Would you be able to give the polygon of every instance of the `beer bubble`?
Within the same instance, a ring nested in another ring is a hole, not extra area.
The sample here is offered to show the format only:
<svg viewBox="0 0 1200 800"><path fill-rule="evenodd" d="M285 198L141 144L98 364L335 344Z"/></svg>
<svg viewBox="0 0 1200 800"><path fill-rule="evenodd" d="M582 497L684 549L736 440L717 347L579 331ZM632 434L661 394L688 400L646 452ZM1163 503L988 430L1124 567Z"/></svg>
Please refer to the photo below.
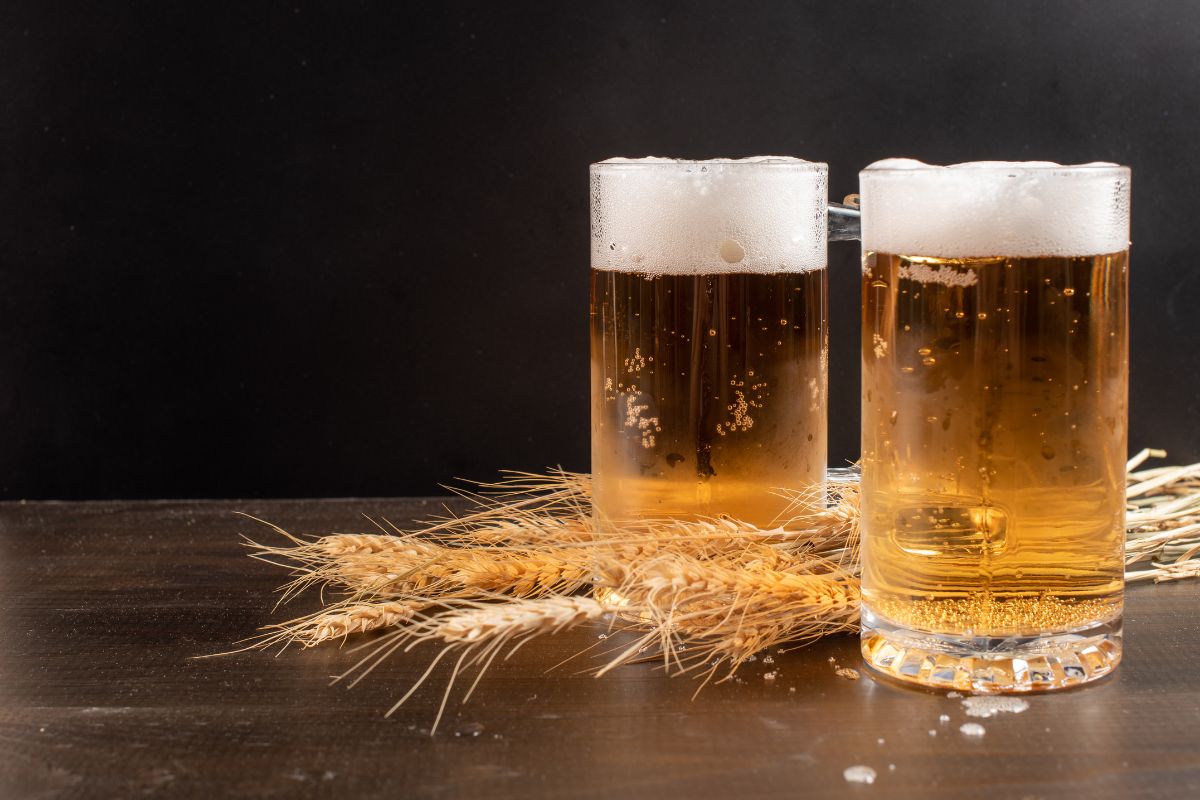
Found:
<svg viewBox="0 0 1200 800"><path fill-rule="evenodd" d="M926 366L931 366L936 364L936 357L928 356L922 359L922 364Z"/></svg>
<svg viewBox="0 0 1200 800"><path fill-rule="evenodd" d="M923 356L927 356L931 354L932 350L928 347L922 347L917 350L919 355Z"/></svg>
<svg viewBox="0 0 1200 800"><path fill-rule="evenodd" d="M726 239L719 244L719 253L721 257L726 263L733 264L740 263L745 257L745 249L737 240L731 239Z"/></svg>
<svg viewBox="0 0 1200 800"><path fill-rule="evenodd" d="M988 315L987 312L978 312L977 317L977 319L981 321L986 320Z"/></svg>
<svg viewBox="0 0 1200 800"><path fill-rule="evenodd" d="M1063 289L1063 295L1069 297L1075 295L1075 289L1069 287Z"/></svg>
<svg viewBox="0 0 1200 800"><path fill-rule="evenodd" d="M1043 444L1041 450L1041 454L1043 458L1047 460L1051 460L1055 458L1055 453L1054 449L1047 444Z"/></svg>

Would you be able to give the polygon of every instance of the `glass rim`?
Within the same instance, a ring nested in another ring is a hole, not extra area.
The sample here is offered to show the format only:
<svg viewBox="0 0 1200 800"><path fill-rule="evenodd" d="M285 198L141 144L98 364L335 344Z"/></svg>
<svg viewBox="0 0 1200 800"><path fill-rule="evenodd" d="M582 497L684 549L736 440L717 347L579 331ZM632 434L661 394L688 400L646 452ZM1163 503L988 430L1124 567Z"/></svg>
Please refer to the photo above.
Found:
<svg viewBox="0 0 1200 800"><path fill-rule="evenodd" d="M1096 176L1101 175L1131 175L1130 166L1107 162L1091 162L1079 164L1061 164L1039 161L1009 162L967 162L948 165L930 164L922 162L910 161L902 166L868 166L859 171L860 179L873 175L884 175L911 174L926 177L933 174L952 176L966 176L974 173L992 176L1009 172L1014 176L1027 174Z"/></svg>
<svg viewBox="0 0 1200 800"><path fill-rule="evenodd" d="M808 172L828 172L827 162L811 161L789 156L753 156L744 158L684 159L661 157L629 158L612 158L592 163L588 166L593 172L659 170L672 170L718 166L722 168L747 169L781 169Z"/></svg>

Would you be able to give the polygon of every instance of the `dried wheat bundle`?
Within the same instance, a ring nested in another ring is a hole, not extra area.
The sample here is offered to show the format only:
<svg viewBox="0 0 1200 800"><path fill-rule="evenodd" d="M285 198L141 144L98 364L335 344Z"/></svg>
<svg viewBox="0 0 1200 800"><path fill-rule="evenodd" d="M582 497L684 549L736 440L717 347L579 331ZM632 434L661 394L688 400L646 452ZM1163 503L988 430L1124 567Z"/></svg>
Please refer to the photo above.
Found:
<svg viewBox="0 0 1200 800"><path fill-rule="evenodd" d="M458 654L445 697L463 669L477 669L476 681L498 655L512 652L533 637L568 629L603 617L633 635L596 670L597 675L650 654L668 673L701 675L706 683L722 670L730 678L741 664L763 649L858 629L858 486L843 475L822 492L781 492L788 509L769 529L726 518L691 520L641 520L614 530L593 521L590 476L558 470L543 474L511 472L497 482L451 489L471 504L468 513L437 518L414 530L401 530L386 520L375 522L377 532L300 537L265 522L287 542L279 547L247 541L255 557L291 570L294 579L283 587L280 603L314 586L339 598L313 614L267 627L250 646L311 646L362 632L386 630L385 636L367 643L368 654L343 675L357 682L393 653L432 640L444 648L397 708L422 684L445 655ZM1163 581L1200 576L1200 465L1138 469L1150 458L1164 458L1164 451L1144 450L1127 464L1127 558L1129 581ZM595 586L595 597L580 596Z"/></svg>
<svg viewBox="0 0 1200 800"><path fill-rule="evenodd" d="M1200 488L1200 463L1182 467L1161 467L1137 470L1148 458L1166 458L1166 451L1145 449L1127 464L1127 499L1129 503L1126 525L1126 566L1150 565L1139 569L1127 569L1126 580L1132 582L1150 580L1160 582L1200 576Z"/></svg>

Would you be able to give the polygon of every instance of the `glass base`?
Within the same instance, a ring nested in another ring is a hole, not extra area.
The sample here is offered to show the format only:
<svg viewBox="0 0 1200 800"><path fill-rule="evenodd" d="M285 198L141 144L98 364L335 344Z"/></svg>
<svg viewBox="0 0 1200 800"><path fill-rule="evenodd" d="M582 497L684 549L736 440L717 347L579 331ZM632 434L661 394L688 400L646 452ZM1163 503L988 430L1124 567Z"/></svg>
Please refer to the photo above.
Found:
<svg viewBox="0 0 1200 800"><path fill-rule="evenodd" d="M932 689L979 693L1016 693L1050 691L1082 685L1111 673L1120 661L1122 652L1122 623L1119 617L1076 632L1040 636L968 637L929 633L898 627L863 607L861 649L865 664L873 671L888 678Z"/></svg>

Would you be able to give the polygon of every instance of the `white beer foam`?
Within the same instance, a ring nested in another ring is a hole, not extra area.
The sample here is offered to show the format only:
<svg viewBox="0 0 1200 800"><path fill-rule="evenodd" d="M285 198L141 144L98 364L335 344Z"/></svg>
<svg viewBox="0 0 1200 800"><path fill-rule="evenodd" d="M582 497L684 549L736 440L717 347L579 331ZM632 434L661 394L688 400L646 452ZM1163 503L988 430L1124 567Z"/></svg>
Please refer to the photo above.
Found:
<svg viewBox="0 0 1200 800"><path fill-rule="evenodd" d="M610 159L591 166L591 264L594 269L657 275L685 275L802 272L826 267L827 165L794 158L770 156L731 160L688 161L663 158Z"/></svg>
<svg viewBox="0 0 1200 800"><path fill-rule="evenodd" d="M938 167L909 159L888 159L871 164L860 172L863 249L877 252L950 258L1009 256L1018 257L1096 255L1124 251L1129 245L1130 169L1104 162L1064 166L1050 162L975 162Z"/></svg>

